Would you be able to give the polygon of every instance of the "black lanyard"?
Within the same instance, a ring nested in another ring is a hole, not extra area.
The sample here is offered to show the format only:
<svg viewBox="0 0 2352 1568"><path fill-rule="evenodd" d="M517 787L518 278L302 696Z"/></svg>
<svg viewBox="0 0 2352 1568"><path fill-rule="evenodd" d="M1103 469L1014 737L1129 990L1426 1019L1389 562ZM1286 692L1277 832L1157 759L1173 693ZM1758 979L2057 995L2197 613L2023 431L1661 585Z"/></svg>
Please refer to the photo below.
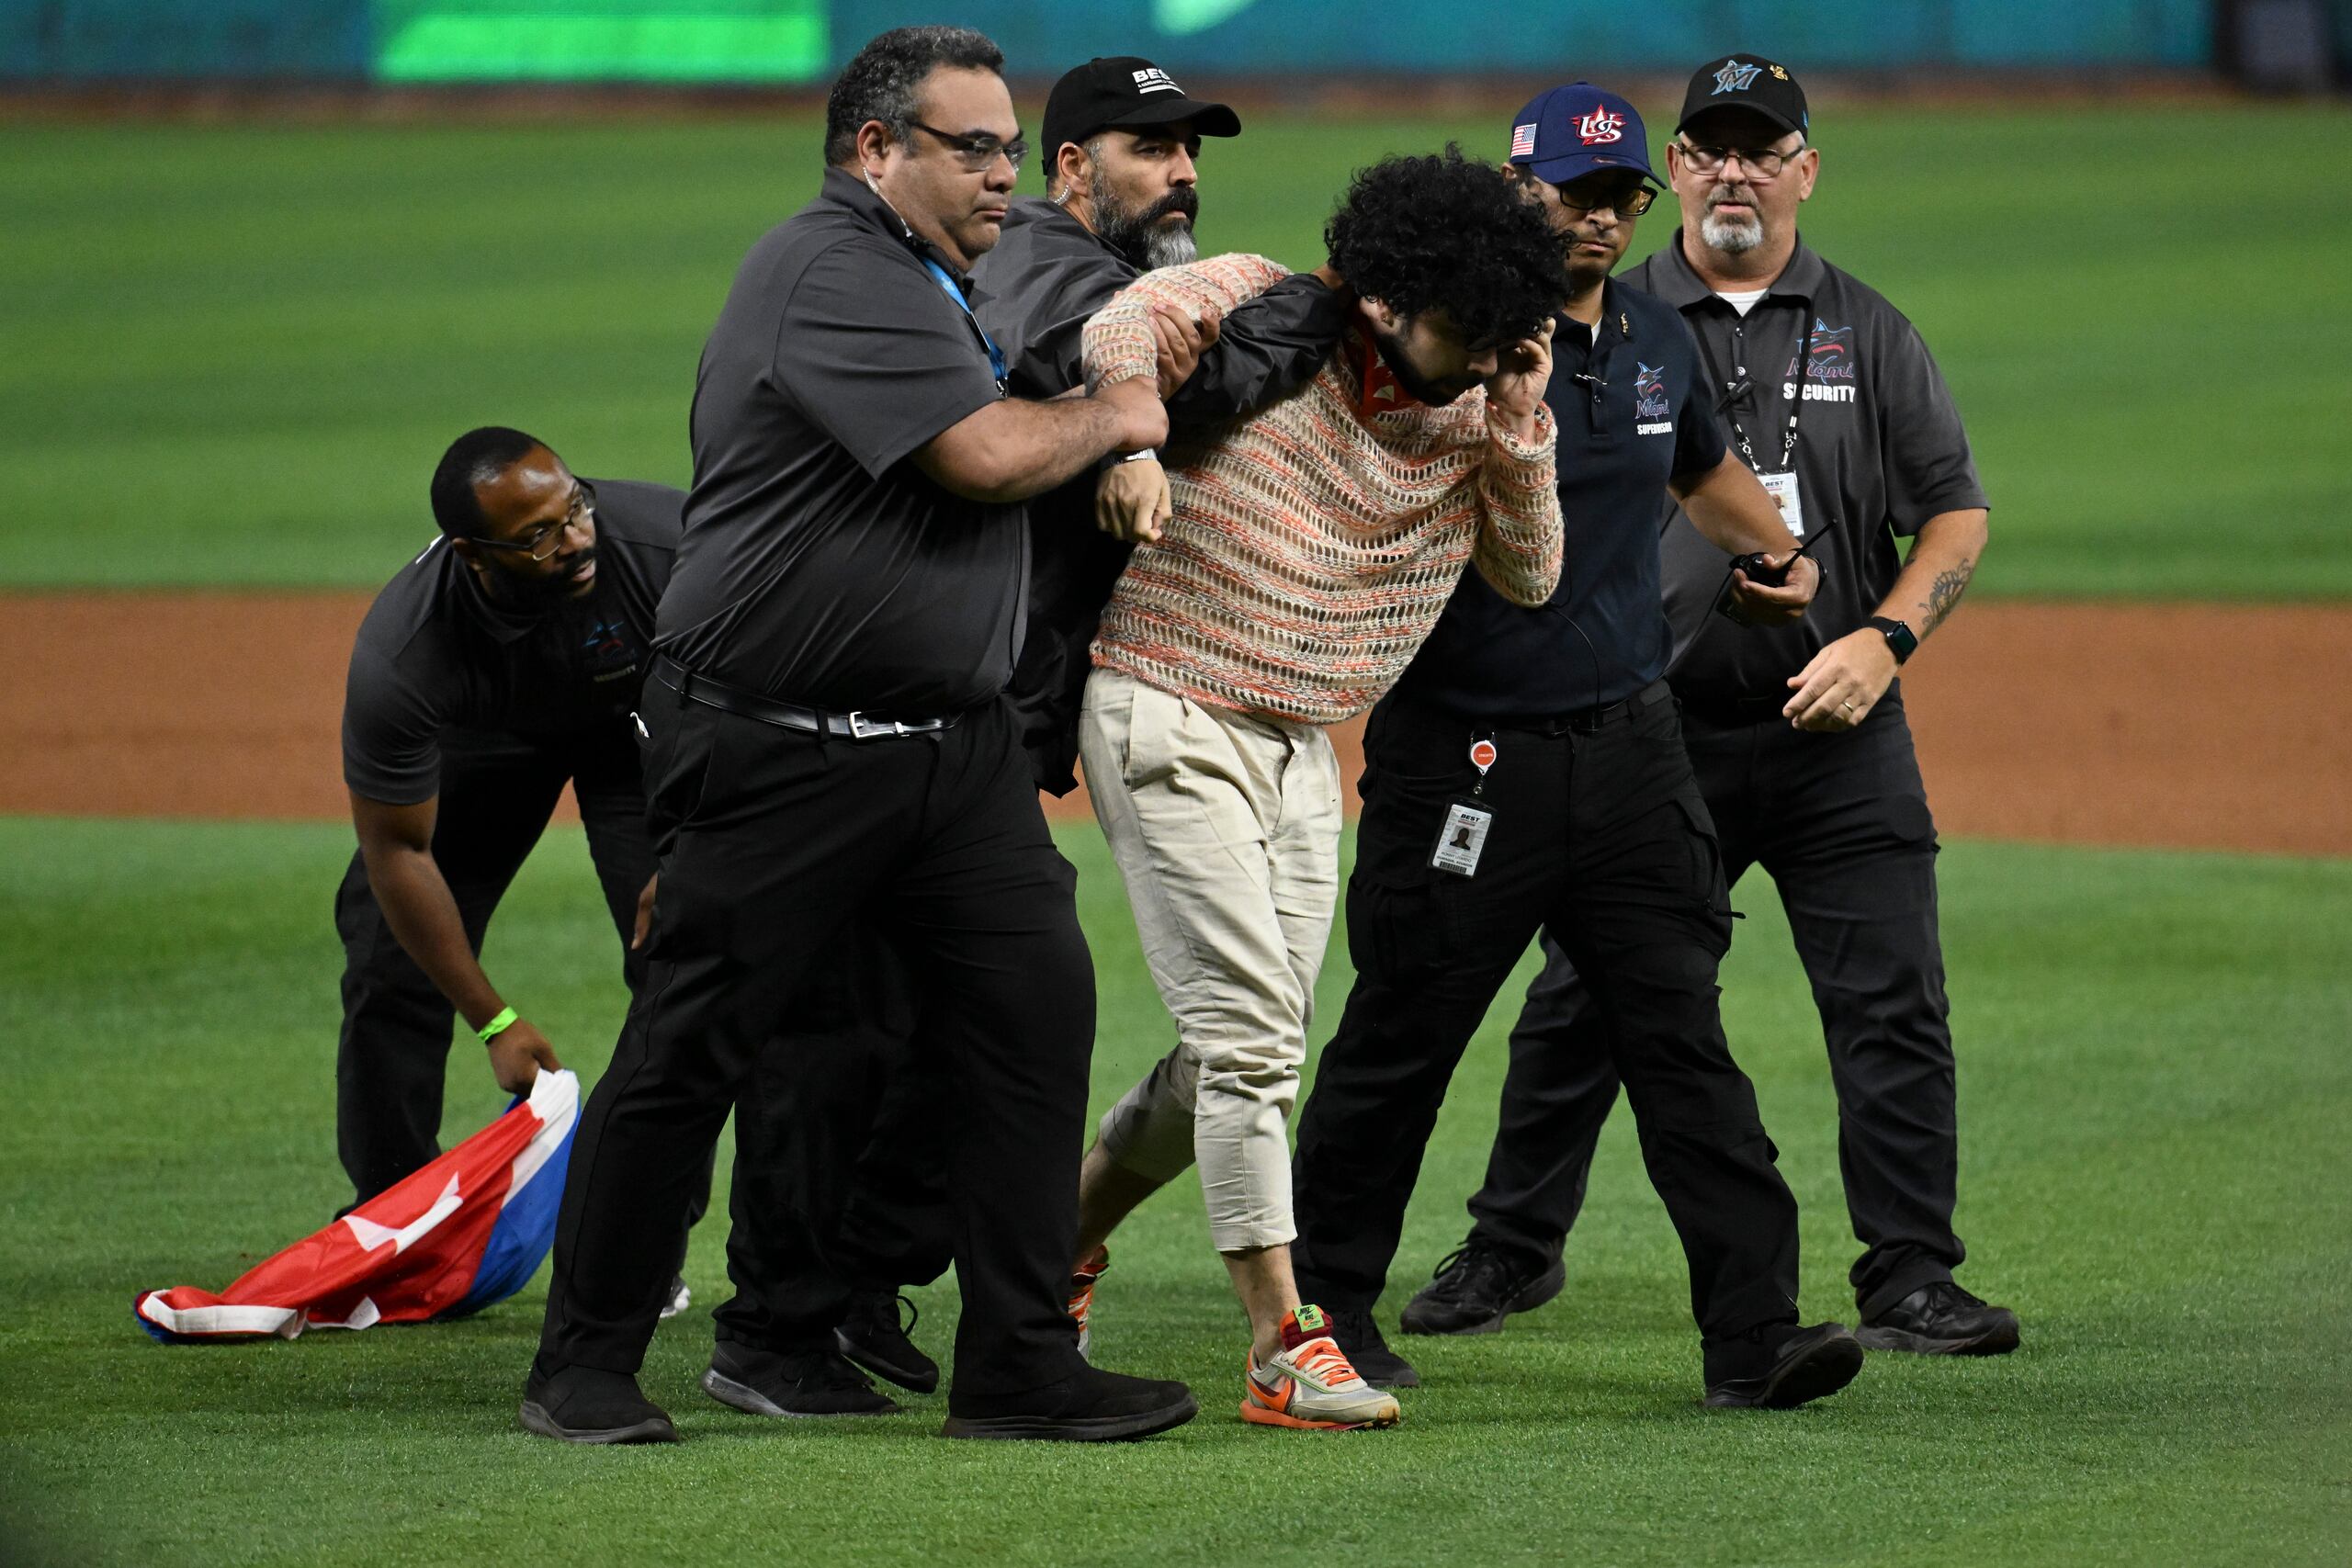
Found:
<svg viewBox="0 0 2352 1568"><path fill-rule="evenodd" d="M1733 407L1739 398L1756 389L1746 366L1736 367L1739 380L1726 380L1722 375L1704 333L1694 333L1711 377L1724 391L1716 410L1729 420L1738 450L1753 471L1766 472L1757 457L1752 443ZM1788 471L1797 444L1804 389L1815 338L1815 326L1807 326L1800 333L1793 396L1784 435L1784 442L1777 468L1770 471ZM1735 317L1734 333L1744 341L1745 317ZM1810 301L1805 304L1806 317L1812 318Z"/></svg>

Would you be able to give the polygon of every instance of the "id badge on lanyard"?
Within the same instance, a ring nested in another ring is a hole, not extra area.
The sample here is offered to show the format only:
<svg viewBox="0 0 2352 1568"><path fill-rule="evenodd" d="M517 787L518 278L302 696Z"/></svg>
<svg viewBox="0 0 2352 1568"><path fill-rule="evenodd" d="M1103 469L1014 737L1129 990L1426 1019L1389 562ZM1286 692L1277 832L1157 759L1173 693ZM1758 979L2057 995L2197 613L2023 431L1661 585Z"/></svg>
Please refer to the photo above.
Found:
<svg viewBox="0 0 2352 1568"><path fill-rule="evenodd" d="M1794 471L1784 469L1780 471L1758 472L1757 477L1776 505L1781 521L1792 537L1801 543L1805 537L1805 525L1798 476Z"/></svg>
<svg viewBox="0 0 2352 1568"><path fill-rule="evenodd" d="M1773 502L1782 523L1793 539L1801 543L1807 537L1801 490L1792 459L1797 445L1804 386L1809 369L1815 329L1808 328L1800 333L1796 354L1796 377L1779 462L1772 469L1766 469L1737 414L1729 415L1737 449ZM1740 380L1726 383L1727 401L1718 412L1728 408L1728 400L1750 389L1747 365L1736 366ZM1701 352L1707 356L1711 374L1715 371L1712 356L1702 339Z"/></svg>
<svg viewBox="0 0 2352 1568"><path fill-rule="evenodd" d="M1494 813L1482 800L1484 778L1498 757L1497 748L1490 738L1475 739L1468 753L1480 776L1470 795L1453 799L1430 858L1431 868L1469 878L1475 875L1494 820Z"/></svg>

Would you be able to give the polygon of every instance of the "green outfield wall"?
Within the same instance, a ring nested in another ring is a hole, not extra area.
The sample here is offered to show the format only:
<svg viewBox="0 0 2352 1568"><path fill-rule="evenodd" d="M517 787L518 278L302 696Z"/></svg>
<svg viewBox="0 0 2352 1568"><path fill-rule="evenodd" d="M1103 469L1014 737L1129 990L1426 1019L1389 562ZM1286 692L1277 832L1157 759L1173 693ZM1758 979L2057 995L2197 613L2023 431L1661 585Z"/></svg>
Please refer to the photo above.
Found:
<svg viewBox="0 0 2352 1568"><path fill-rule="evenodd" d="M1652 0L1647 4L1510 4L1498 0L1390 0L1367 25L1336 27L1328 0L967 0L948 14L999 39L1018 71L1045 72L1093 54L1146 52L1170 68L1229 74L1528 71L1534 61L1572 61L1589 69L1672 69L1743 46L1820 69L2198 68L2211 63L2217 0ZM867 38L894 25L948 17L901 0L0 0L0 82L60 84L150 80L336 81L353 83L610 81L785 85L822 81Z"/></svg>

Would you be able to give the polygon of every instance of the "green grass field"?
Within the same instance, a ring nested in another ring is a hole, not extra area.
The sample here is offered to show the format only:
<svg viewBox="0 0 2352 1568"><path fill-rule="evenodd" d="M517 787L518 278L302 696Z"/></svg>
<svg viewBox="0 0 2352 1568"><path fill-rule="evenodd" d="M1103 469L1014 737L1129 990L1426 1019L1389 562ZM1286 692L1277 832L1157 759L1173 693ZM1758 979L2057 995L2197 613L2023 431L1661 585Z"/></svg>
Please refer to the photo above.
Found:
<svg viewBox="0 0 2352 1568"><path fill-rule="evenodd" d="M1564 1296L1498 1337L1409 1343L1428 1379L1396 1433L1320 1439L1247 1428L1232 1413L1240 1323L1206 1243L1196 1189L1163 1193L1130 1224L1101 1301L1097 1344L1106 1363L1193 1381L1205 1413L1170 1438L1112 1450L938 1441L944 1397L848 1427L757 1422L694 1392L708 1327L698 1311L661 1329L646 1378L690 1435L680 1449L585 1452L522 1437L512 1424L544 1284L469 1323L242 1347L164 1349L133 1326L129 1304L141 1287L223 1283L253 1256L318 1225L342 1196L332 1138L336 953L327 909L349 837L341 827L187 826L0 819L0 1559L243 1563L950 1562L1197 1563L1268 1559L1648 1563L2341 1563L2352 1529L2352 1267L2345 1248L2352 1074L2341 934L2352 926L2352 863L1958 844L1945 854L1947 931L1962 1054L1968 1277L2023 1313L2026 1347L2005 1360L1952 1365L1875 1357L1846 1395L1792 1416L1702 1412L1679 1253L1621 1119L1610 1128ZM1805 1306L1848 1316L1831 1091L1776 900L1758 881L1725 976L1728 1020L1805 1211ZM576 832L551 834L493 931L489 962L579 1067L601 1064L623 1003L611 942ZM1136 1075L1169 1036L1098 834L1068 832L1102 976L1104 1025L1092 1076L1098 1106ZM1491 1122L1499 1063L1498 1018L1457 1082L1411 1220L1403 1263L1416 1277L1455 1240ZM497 1107L479 1064L459 1055L450 1120L476 1125ZM702 1229L689 1271L702 1306L722 1294L719 1234ZM923 1340L945 1347L956 1309L946 1285L922 1292ZM1347 977L1339 943L1323 985L1327 1032Z"/></svg>
<svg viewBox="0 0 2352 1568"><path fill-rule="evenodd" d="M431 465L450 436L474 423L514 423L547 437L586 472L684 481L687 404L698 349L744 247L815 189L816 126L806 119L529 129L121 127L0 130L1 470L7 478L0 585L378 584L430 528L423 497ZM2352 159L2352 116L2336 109L2192 107L2111 113L1879 108L1817 116L1825 177L1805 230L1820 249L1887 293L1920 324L1956 388L1996 503L1998 541L1978 581L1983 593L2336 598L2352 591L2352 553L2339 547L2334 476L2352 345L2352 209L2291 175ZM1452 135L1491 153L1501 115L1479 121L1271 119L1208 155L1203 237L1213 249L1259 249L1297 265L1317 260L1320 222L1349 169L1384 152L1432 147ZM1637 253L1669 237L1672 204L1648 218ZM1670 105L1649 103L1654 142L1671 126Z"/></svg>

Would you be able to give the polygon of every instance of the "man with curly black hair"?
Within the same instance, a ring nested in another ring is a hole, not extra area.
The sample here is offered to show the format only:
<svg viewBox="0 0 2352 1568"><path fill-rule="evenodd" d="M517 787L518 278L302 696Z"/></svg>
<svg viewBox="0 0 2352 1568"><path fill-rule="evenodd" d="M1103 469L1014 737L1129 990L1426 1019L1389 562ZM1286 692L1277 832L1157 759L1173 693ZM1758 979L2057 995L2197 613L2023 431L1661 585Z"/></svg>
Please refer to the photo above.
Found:
<svg viewBox="0 0 2352 1568"><path fill-rule="evenodd" d="M1391 160L1359 173L1326 231L1334 268L1354 289L1348 331L1302 391L1200 444L1170 446L1172 517L1131 559L1103 612L1080 717L1080 751L1091 795L1131 897L1151 974L1178 1024L1179 1044L1105 1116L1083 1167L1072 1314L1086 1325L1108 1234L1140 1201L1198 1163L1212 1233L1251 1325L1240 1414L1253 1423L1296 1428L1388 1427L1401 1416L1396 1399L1361 1379L1291 1277L1292 1202L1285 1127L1305 1055L1308 1009L1335 905L1340 802L1337 761L1323 728L1374 703L1420 645L1468 565L1514 604L1543 604L1559 578L1561 528L1549 414L1550 316L1569 291L1561 250L1541 213L1519 200L1496 169L1447 153ZM1147 274L1087 326L1089 379L1104 389L1154 375L1154 310L1228 311L1287 275L1263 257L1231 255Z"/></svg>

